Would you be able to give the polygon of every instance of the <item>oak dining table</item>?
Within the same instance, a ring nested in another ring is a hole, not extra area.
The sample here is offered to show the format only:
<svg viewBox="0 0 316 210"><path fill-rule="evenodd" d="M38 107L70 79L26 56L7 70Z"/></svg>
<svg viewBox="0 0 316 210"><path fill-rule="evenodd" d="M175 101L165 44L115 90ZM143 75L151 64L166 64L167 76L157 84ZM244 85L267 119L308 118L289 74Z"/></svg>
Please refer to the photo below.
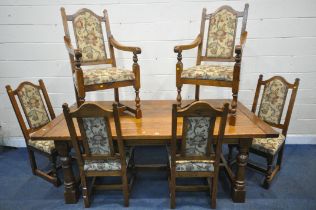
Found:
<svg viewBox="0 0 316 210"><path fill-rule="evenodd" d="M245 202L246 195L245 180L245 174L248 157L248 152L254 138L278 137L278 133L267 124L259 118L240 102L238 101L236 118L234 126L227 123L223 144L235 144L239 146L239 151L236 159L237 170L233 171L222 154L222 165L231 183L231 197L234 202ZM172 100L143 100L141 104L142 114L142 119L137 119L132 115L125 112L120 113L121 126L123 138L125 145L130 146L163 145L169 144L171 139L171 132L172 104L177 103ZM62 113L41 129L34 132L30 135L32 140L54 140L56 149L60 157L64 178L64 201L68 204L77 202L79 197L79 187L73 172L72 159L70 155L71 145L71 141L66 122ZM229 100L219 99L214 99L210 100L205 100L213 106L221 108L225 102L230 102ZM97 104L106 109L112 109L112 101L93 101ZM182 121L178 120L178 126L177 134L180 141L181 139L182 126ZM115 126L111 127L114 141L116 137ZM132 101L125 101L121 103L131 106L135 103ZM183 100L182 105L188 104L193 101L187 101ZM215 125L214 133L218 132L218 125ZM77 105L72 105L70 109L75 109ZM77 130L79 134L78 124L75 124Z"/></svg>

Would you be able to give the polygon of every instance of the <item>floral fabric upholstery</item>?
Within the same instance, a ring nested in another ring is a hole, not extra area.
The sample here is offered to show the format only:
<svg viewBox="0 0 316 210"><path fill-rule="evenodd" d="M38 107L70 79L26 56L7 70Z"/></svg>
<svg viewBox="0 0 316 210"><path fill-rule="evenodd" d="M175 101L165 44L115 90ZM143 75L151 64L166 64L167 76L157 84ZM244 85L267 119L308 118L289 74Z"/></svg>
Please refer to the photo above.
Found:
<svg viewBox="0 0 316 210"><path fill-rule="evenodd" d="M54 149L55 149L55 145L53 140L42 140L36 141L28 140L28 145L33 147L44 152L51 154Z"/></svg>
<svg viewBox="0 0 316 210"><path fill-rule="evenodd" d="M210 171L208 172L214 171L214 166L212 162L207 160L203 161L204 160L194 160L186 161L188 160L182 161L178 160L180 161L176 161L176 171L185 171L189 172L196 171ZM168 152L169 160L170 167L171 165L171 154L169 150L171 149L167 148Z"/></svg>
<svg viewBox="0 0 316 210"><path fill-rule="evenodd" d="M105 48L102 31L101 23L98 18L88 11L84 11L78 15L74 18L73 23L75 35L77 42L78 47L82 53L82 59L84 62L106 60L106 53Z"/></svg>
<svg viewBox="0 0 316 210"><path fill-rule="evenodd" d="M274 79L265 85L258 114L259 117L263 120L269 123L279 124L282 116L283 109L285 102L288 90L286 84L282 81L278 79Z"/></svg>
<svg viewBox="0 0 316 210"><path fill-rule="evenodd" d="M107 130L108 126L104 118L99 117L101 118L83 118L83 125L85 130L85 134L87 139L90 151L90 153L95 155L98 154L102 155L106 155L110 154L110 149L109 138Z"/></svg>
<svg viewBox="0 0 316 210"><path fill-rule="evenodd" d="M228 66L222 65L199 65L186 69L184 69L181 74L181 78L188 79L192 79L209 80L228 81L233 81L233 71L234 67L232 66L226 65Z"/></svg>
<svg viewBox="0 0 316 210"><path fill-rule="evenodd" d="M85 85L91 85L109 83L113 82L126 81L130 81L135 79L135 76L133 72L128 70L116 68L117 67L106 67L108 68L91 69L87 70L83 70L84 84Z"/></svg>
<svg viewBox="0 0 316 210"><path fill-rule="evenodd" d="M116 159L114 160L90 160L85 161L84 167L84 171L114 171L121 170L121 164L120 159ZM126 151L126 166L128 166L129 162L130 159L132 155L133 149L131 149Z"/></svg>
<svg viewBox="0 0 316 210"><path fill-rule="evenodd" d="M260 151L274 155L278 150L285 140L285 136L281 134L280 133L279 137L275 138L255 138L253 139L252 148L253 148Z"/></svg>
<svg viewBox="0 0 316 210"><path fill-rule="evenodd" d="M210 123L210 118L208 117L186 117L184 122L186 127L185 126L186 149L185 153L189 156L194 156L205 155L206 153L207 146L209 133Z"/></svg>
<svg viewBox="0 0 316 210"><path fill-rule="evenodd" d="M206 53L206 56L210 58L232 58L233 54L235 39L237 20L237 15L226 9L223 9L211 16L209 29Z"/></svg>
<svg viewBox="0 0 316 210"><path fill-rule="evenodd" d="M18 91L18 97L25 114L27 120L31 128L36 128L44 125L48 123L50 120L41 95L39 89L33 86L28 84L24 84L22 88Z"/></svg>

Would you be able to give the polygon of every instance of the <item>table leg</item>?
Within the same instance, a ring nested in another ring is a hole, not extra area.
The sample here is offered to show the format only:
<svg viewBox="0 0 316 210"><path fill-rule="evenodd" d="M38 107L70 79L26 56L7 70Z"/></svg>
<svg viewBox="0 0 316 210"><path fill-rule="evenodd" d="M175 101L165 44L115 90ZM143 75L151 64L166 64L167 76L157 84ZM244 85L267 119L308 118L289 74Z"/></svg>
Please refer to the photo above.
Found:
<svg viewBox="0 0 316 210"><path fill-rule="evenodd" d="M239 153L237 157L237 164L238 166L237 171L233 185L232 190L232 198L234 202L242 203L245 202L246 191L245 188L245 173L248 159L249 147L250 147L252 143L252 139L240 139L239 142Z"/></svg>
<svg viewBox="0 0 316 210"><path fill-rule="evenodd" d="M64 199L66 204L68 204L77 203L79 195L78 188L77 184L76 183L73 171L71 162L72 160L69 154L70 150L70 149L69 145L67 141L56 141L55 143L56 149L60 157L61 162L64 176Z"/></svg>

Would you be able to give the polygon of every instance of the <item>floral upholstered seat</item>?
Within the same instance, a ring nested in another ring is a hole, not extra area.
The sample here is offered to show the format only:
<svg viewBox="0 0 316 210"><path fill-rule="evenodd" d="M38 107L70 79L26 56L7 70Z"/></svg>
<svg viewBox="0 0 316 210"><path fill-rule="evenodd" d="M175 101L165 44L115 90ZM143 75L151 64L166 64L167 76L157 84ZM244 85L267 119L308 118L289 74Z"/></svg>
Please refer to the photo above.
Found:
<svg viewBox="0 0 316 210"><path fill-rule="evenodd" d="M85 171L114 171L121 170L121 164L120 159L115 159L113 160L90 160L85 161L84 168ZM133 152L133 148L126 150L126 166L128 166L130 158L131 157Z"/></svg>
<svg viewBox="0 0 316 210"><path fill-rule="evenodd" d="M190 171L190 172L194 171L198 172L199 171L208 171L206 172L214 171L214 169L213 162L208 160L180 160L176 161L176 171ZM171 167L171 156L170 149L171 148L167 147L169 162L169 163Z"/></svg>
<svg viewBox="0 0 316 210"><path fill-rule="evenodd" d="M209 80L228 81L233 81L233 70L234 66L226 65L199 65L197 66L191 67L187 69L184 69L181 74L181 78L186 79L192 79Z"/></svg>
<svg viewBox="0 0 316 210"><path fill-rule="evenodd" d="M279 137L275 138L255 138L253 139L252 148L253 148L260 151L273 155L278 151L280 147L283 143L285 140L285 136L281 134L280 133Z"/></svg>
<svg viewBox="0 0 316 210"><path fill-rule="evenodd" d="M104 67L106 68L91 69L87 70L83 70L84 85L91 85L109 83L123 81L130 81L135 79L135 76L133 72L129 70L122 69L114 67Z"/></svg>
<svg viewBox="0 0 316 210"><path fill-rule="evenodd" d="M182 160L178 160L180 161L176 161L176 171L190 171L190 172L194 171L198 172L199 171L208 171L206 172L214 171L214 167L212 162L211 161L197 160L192 160L188 161ZM171 166L171 156L169 152L169 162Z"/></svg>
<svg viewBox="0 0 316 210"><path fill-rule="evenodd" d="M51 154L54 149L55 149L55 145L53 140L41 140L35 141L29 140L28 143L28 145L33 147L41 151Z"/></svg>

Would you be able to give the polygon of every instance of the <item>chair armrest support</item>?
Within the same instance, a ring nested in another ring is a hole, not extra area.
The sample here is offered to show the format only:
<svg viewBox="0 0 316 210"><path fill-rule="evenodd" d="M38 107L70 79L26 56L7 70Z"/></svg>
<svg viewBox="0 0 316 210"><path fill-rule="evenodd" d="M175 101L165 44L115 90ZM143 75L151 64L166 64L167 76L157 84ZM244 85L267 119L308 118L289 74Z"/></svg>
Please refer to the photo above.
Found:
<svg viewBox="0 0 316 210"><path fill-rule="evenodd" d="M179 45L174 47L174 52L177 53L184 51L182 50L187 50L192 49L196 47L200 44L202 40L200 34L199 34L192 43L185 45Z"/></svg>
<svg viewBox="0 0 316 210"><path fill-rule="evenodd" d="M116 40L115 40L113 36L110 36L109 39L110 42L113 46L114 47L117 49L124 51L134 52L132 53L136 54L141 54L141 48L132 46L126 46L121 44Z"/></svg>

